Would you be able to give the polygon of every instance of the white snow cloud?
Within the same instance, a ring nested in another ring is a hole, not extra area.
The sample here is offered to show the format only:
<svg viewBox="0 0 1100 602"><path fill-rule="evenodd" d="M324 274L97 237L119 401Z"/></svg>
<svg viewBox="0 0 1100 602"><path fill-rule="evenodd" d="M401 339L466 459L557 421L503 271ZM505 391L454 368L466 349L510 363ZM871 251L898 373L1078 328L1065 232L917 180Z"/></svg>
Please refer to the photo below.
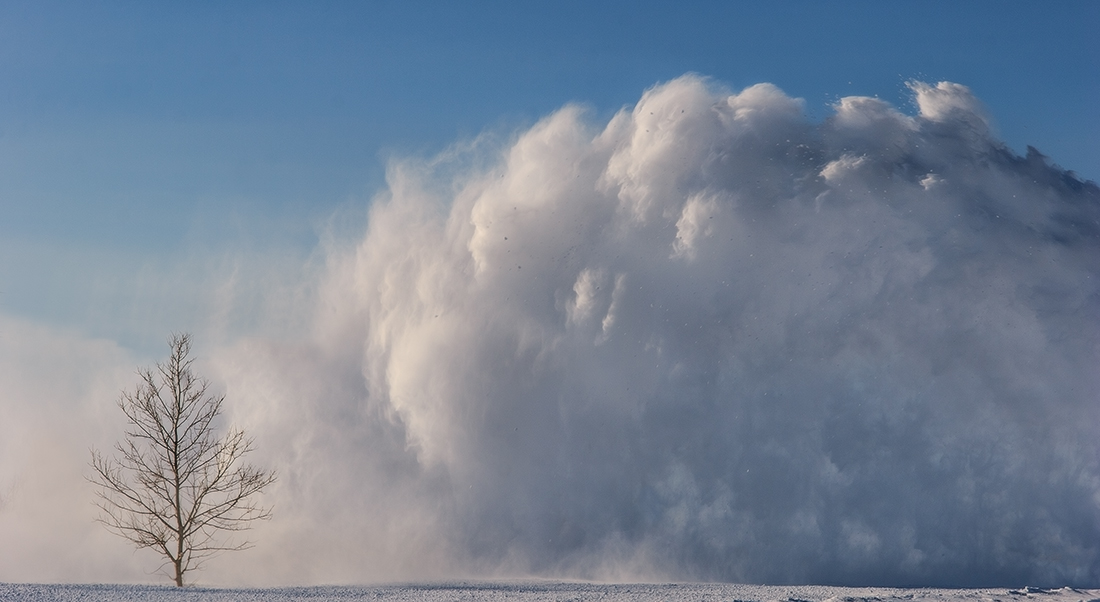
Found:
<svg viewBox="0 0 1100 602"><path fill-rule="evenodd" d="M232 340L209 356L210 376L226 388L233 420L257 436L257 460L279 470L275 519L256 529L257 548L212 564L205 577L217 582L348 582L500 574L878 584L1097 583L1100 571L1100 190L1048 164L1038 152L1018 157L993 137L978 102L963 85L913 83L919 114L909 117L875 98L844 98L822 124L806 119L800 101L765 83L734 93L695 75L654 87L601 128L576 107L565 107L503 146L482 140L430 160L396 162L360 241L328 245L312 298L278 305L314 316L302 335Z"/></svg>
<svg viewBox="0 0 1100 602"><path fill-rule="evenodd" d="M0 581L92 581L105 574L122 579L141 578L142 568L129 561L130 549L94 523L93 491L84 480L91 441L121 433L111 415L119 389L128 385L133 369L127 354L109 341L86 339L74 333L61 332L0 315L0 542Z"/></svg>

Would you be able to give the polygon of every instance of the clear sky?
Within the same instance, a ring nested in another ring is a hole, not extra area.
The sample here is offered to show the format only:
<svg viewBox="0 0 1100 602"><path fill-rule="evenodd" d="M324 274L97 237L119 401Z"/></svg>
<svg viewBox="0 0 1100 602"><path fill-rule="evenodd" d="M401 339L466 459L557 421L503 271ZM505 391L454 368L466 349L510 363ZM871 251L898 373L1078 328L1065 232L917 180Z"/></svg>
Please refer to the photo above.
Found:
<svg viewBox="0 0 1100 602"><path fill-rule="evenodd" d="M273 585L513 576L911 585L1100 586L1100 175L1100 2L133 2L0 2L0 581L148 582L158 563L96 526L87 474L89 448L109 450L123 430L114 400L135 382L134 369L164 358L169 332L193 332L197 368L226 399L226 418L256 437L254 460L281 475L266 499L277 511L254 532L256 548L214 562L199 582Z"/></svg>
<svg viewBox="0 0 1100 602"><path fill-rule="evenodd" d="M1030 145L1086 178L1100 178L1100 112L1095 109L1100 90L1100 9L1095 2L980 2L694 3L487 2L478 4L423 2L222 3L8 2L0 6L0 270L0 309L144 346L159 346L164 323L134 324L129 316L103 321L87 304L129 304L136 293L126 284L101 293L97 282L118 280L152 262L235 246L311 249L319 222L342 204L365 205L381 187L388 157L427 155L486 130L509 132L571 102L585 103L602 119L635 100L642 90L690 71L709 76L736 89L766 81L805 101L808 114L822 119L839 97L855 94L880 97L911 112L906 80L953 81L969 86L988 107L1002 138L1019 153Z"/></svg>

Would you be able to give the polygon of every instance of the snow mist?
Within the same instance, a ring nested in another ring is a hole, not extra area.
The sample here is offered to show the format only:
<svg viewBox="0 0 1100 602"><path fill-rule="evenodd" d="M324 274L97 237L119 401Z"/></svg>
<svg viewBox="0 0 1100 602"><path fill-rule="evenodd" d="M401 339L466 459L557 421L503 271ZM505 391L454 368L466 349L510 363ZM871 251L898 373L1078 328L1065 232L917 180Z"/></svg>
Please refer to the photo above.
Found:
<svg viewBox="0 0 1100 602"><path fill-rule="evenodd" d="M919 113L911 117L872 97L844 97L822 124L807 120L800 101L765 83L734 93L691 74L656 87L601 128L591 125L580 107L565 107L506 144L480 140L430 160L396 162L357 247L330 247L311 340L296 349L244 342L222 357L231 394L265 437L285 475L283 510L303 515L287 539L340 542L340 556L311 576L330 579L351 571L416 578L455 574L533 574L593 578L668 578L797 583L982 585L1008 583L1097 584L1100 577L1100 191L1032 151L1018 157L995 138L977 100L963 85L911 83Z"/></svg>
<svg viewBox="0 0 1100 602"><path fill-rule="evenodd" d="M394 162L360 241L322 246L323 269L301 310L312 316L307 336L240 339L211 353L211 377L225 385L232 419L257 437L255 461L278 470L274 520L255 530L256 550L213 563L205 577L216 582L304 583L532 575L602 579L662 579L865 585L1100 585L1100 191L1031 150L1021 158L997 140L977 100L962 85L912 83L917 114L911 117L872 97L844 97L823 123L809 121L800 101L765 83L735 93L691 74L653 88L606 124L592 124L581 107L567 106L504 144L486 137L431 159Z"/></svg>

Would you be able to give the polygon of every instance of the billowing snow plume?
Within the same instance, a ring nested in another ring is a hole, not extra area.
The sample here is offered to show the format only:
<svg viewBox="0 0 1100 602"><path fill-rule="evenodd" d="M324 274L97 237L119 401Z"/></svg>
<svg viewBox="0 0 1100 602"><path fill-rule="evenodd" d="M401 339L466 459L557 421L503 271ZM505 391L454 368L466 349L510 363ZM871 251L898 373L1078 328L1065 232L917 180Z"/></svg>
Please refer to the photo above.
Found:
<svg viewBox="0 0 1100 602"><path fill-rule="evenodd" d="M219 558L197 577L209 582L316 583L516 575L620 579L711 579L755 582L932 585L1100 585L1100 191L1033 152L1018 157L995 138L977 100L960 84L912 84L919 113L911 117L874 98L845 97L823 123L809 122L799 101L764 83L733 94L700 77L686 76L652 89L605 125L592 123L578 107L565 107L506 144L480 141L428 161L395 162L360 242L324 246L322 275L300 310L314 315L308 334L231 341L204 356L203 371L226 391L228 416L258 438L253 461L280 472L270 497L276 517L253 532L256 549ZM85 464L87 443L74 444L73 466ZM112 566L152 559L125 553ZM113 409L104 397L99 422Z"/></svg>
<svg viewBox="0 0 1100 602"><path fill-rule="evenodd" d="M340 540L349 554L325 566L361 566L361 575L532 574L603 578L661 578L864 584L1100 583L1100 191L1031 152L1019 158L994 137L976 99L960 84L911 84L920 113L909 117L876 98L845 97L823 123L808 122L800 101L765 83L733 94L700 77L686 76L649 90L602 129L568 106L522 133L495 159L477 145L428 161L395 164L358 247L332 250L317 304L314 340L296 353L243 345L225 354L230 395L282 462L285 522L300 510L303 523L285 537Z"/></svg>

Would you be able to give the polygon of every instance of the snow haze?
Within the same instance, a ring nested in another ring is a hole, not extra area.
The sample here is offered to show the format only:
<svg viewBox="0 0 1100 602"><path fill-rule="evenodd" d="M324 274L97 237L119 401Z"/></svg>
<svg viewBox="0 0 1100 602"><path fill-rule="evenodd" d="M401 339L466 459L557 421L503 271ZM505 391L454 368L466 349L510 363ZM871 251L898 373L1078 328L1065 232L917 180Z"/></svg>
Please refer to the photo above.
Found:
<svg viewBox="0 0 1100 602"><path fill-rule="evenodd" d="M1000 142L980 101L961 84L911 82L912 111L871 97L842 97L821 121L807 117L805 103L767 82L739 89L691 73L653 87L607 121L571 104L512 136L484 134L435 156L394 160L366 218L338 211L313 255L249 273L251 257L214 271L209 325L196 329L197 370L227 394L227 418L257 438L252 462L278 471L279 481L264 496L276 516L250 532L256 548L220 557L195 578L208 583L268 585L533 576L621 581L653 580L973 587L1000 585L1096 586L1100 577L1100 190L1032 150L1020 156ZM85 474L89 447L107 448L122 430L112 399L133 383L138 357L115 343L0 314L0 581L148 581L158 562L97 527ZM243 335L219 325L244 314L251 326Z"/></svg>

